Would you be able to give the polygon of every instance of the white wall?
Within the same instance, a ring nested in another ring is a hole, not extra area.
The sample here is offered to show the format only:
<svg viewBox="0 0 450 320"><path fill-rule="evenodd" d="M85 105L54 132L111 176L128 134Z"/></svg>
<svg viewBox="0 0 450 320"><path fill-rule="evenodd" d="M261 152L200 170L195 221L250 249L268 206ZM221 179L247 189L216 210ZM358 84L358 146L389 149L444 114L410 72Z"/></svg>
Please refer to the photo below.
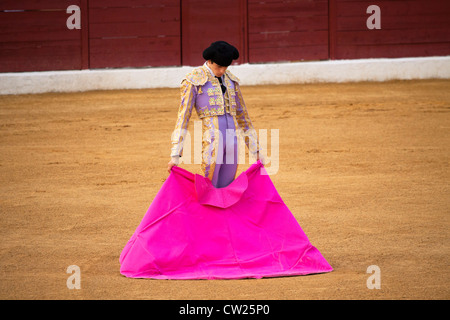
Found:
<svg viewBox="0 0 450 320"><path fill-rule="evenodd" d="M278 84L329 82L379 81L396 80L429 79L435 78L450 79L450 56L442 57L346 60L260 64L247 64L232 66L228 69L241 79L241 85ZM169 87L172 88L179 87L181 79L194 67L164 67L129 69L104 69L98 70L64 71L10 73L0 73L0 94L20 94L54 92L72 92L94 90L134 89Z"/></svg>

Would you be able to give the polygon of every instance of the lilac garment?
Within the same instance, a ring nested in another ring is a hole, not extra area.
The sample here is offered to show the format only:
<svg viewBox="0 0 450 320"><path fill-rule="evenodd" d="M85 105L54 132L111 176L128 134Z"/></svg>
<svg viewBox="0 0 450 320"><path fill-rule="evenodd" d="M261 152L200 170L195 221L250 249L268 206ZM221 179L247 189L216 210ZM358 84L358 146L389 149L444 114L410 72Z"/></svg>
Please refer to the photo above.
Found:
<svg viewBox="0 0 450 320"><path fill-rule="evenodd" d="M224 188L215 188L209 179L197 174L193 174L179 167L174 167L150 206L136 230L125 246L120 256L120 272L127 277L163 279L229 279L270 277L331 272L332 268L317 249L312 245L296 220L279 195L260 161L239 175L230 185Z"/></svg>
<svg viewBox="0 0 450 320"><path fill-rule="evenodd" d="M238 164L237 153L237 138L235 132L235 127L233 117L228 113L218 116L219 128L223 139L219 143L219 147L217 151L217 161L214 170L213 177L211 181L213 185L218 188L222 188L227 186L235 179Z"/></svg>

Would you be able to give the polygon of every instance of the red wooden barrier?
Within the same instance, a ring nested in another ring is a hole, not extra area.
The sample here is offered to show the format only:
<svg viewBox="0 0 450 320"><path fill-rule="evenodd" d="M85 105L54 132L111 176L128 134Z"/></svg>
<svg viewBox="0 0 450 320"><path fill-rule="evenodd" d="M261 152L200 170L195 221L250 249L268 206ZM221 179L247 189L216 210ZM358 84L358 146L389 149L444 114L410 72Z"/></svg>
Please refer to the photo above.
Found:
<svg viewBox="0 0 450 320"><path fill-rule="evenodd" d="M203 63L202 52L207 47L213 42L219 40L226 41L235 46L240 51L240 57L236 63L243 63L247 61L247 38L246 23L247 11L246 0L215 1L197 0L182 0L182 64L185 65L195 66Z"/></svg>
<svg viewBox="0 0 450 320"><path fill-rule="evenodd" d="M89 34L90 68L163 66L180 65L181 56L180 39L180 0L159 0L155 1L143 0L124 1L114 0L89 0Z"/></svg>
<svg viewBox="0 0 450 320"><path fill-rule="evenodd" d="M310 1L306 0L286 1L269 1L249 0L248 14L249 34L249 61L255 63L259 62L280 61L313 60L328 59L328 0L322 0Z"/></svg>
<svg viewBox="0 0 450 320"><path fill-rule="evenodd" d="M445 55L450 54L450 0L404 0L400 1L388 0L371 0L367 1L355 0L330 0L334 11L329 13L336 17L335 24L330 25L330 37L335 41L330 58L335 59L378 58L384 57L388 58ZM370 5L377 5L380 9L381 29L367 29L366 22L370 14L365 12Z"/></svg>
<svg viewBox="0 0 450 320"><path fill-rule="evenodd" d="M0 1L0 72L42 71L47 70L81 69L83 62L81 45L83 40L81 30L69 30L66 25L66 20L71 15L66 13L67 7L71 5L81 6L81 0L45 0L37 1L25 0L21 1L4 0Z"/></svg>
<svg viewBox="0 0 450 320"><path fill-rule="evenodd" d="M417 56L450 55L450 1L446 0L234 0L227 1L209 0L42 0L0 0L0 72L8 72L130 67L197 65L203 63L202 52L212 41L225 40L236 46L241 53L237 64L285 61L320 60L327 59L392 58ZM68 30L66 24L69 15L66 10L72 4L81 8L81 29ZM377 5L380 9L381 29L368 29L366 23L371 13L366 13L369 5Z"/></svg>

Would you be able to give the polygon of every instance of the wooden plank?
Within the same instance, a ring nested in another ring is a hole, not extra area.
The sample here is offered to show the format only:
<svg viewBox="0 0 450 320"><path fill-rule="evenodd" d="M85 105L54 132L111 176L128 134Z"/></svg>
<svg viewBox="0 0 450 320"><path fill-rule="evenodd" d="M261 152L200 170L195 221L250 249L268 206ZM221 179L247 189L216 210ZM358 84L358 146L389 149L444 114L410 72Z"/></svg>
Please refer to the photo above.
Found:
<svg viewBox="0 0 450 320"><path fill-rule="evenodd" d="M140 37L163 36L178 36L180 32L180 27L179 22L160 23L160 22L149 21L149 22L124 23L110 24L105 23L103 24L90 24L90 34L91 38L125 37Z"/></svg>
<svg viewBox="0 0 450 320"><path fill-rule="evenodd" d="M282 18L277 17L273 18L268 17L263 19L252 19L249 28L249 34L258 33L264 30L264 32L283 31L287 30L290 31L297 31L328 30L328 19L327 14L323 16L305 16L299 17L295 16Z"/></svg>
<svg viewBox="0 0 450 320"><path fill-rule="evenodd" d="M9 10L65 10L71 5L76 5L80 6L81 0L19 0L21 1L13 0L2 0L0 3L0 11Z"/></svg>
<svg viewBox="0 0 450 320"><path fill-rule="evenodd" d="M337 5L336 58L341 59L387 57L423 56L428 54L435 55L450 55L450 25L447 20L450 13L450 2L446 0L433 0L429 1L421 0L390 1L382 0L375 2L365 1L336 0ZM372 4L380 6L381 16L381 30L369 30L365 24L369 16L366 12L367 7ZM354 55L350 54L354 50Z"/></svg>
<svg viewBox="0 0 450 320"><path fill-rule="evenodd" d="M172 51L178 49L179 43L178 45L179 37L172 37L136 38L128 38L106 39L91 39L91 53L95 53L122 52L132 52L129 50L131 46L138 49L135 51L145 51L152 52L160 50L163 51Z"/></svg>
<svg viewBox="0 0 450 320"><path fill-rule="evenodd" d="M179 47L180 41L179 37L165 37L163 38L150 38L106 39L91 39L90 44L90 58L91 68L120 67L135 67L173 65L171 66L179 65L180 61L180 51ZM128 49L133 47L133 51Z"/></svg>
<svg viewBox="0 0 450 320"><path fill-rule="evenodd" d="M120 0L89 0L89 8L120 8L143 7L163 7L161 6L170 7L180 7L180 0L130 0L126 1Z"/></svg>
<svg viewBox="0 0 450 320"><path fill-rule="evenodd" d="M337 39L339 45L368 45L389 44L396 45L394 44L435 43L442 43L446 42L450 44L450 33L443 29L438 28L436 29L419 29L413 30L409 29L393 30L374 30L352 31L346 31L338 32Z"/></svg>
<svg viewBox="0 0 450 320"><path fill-rule="evenodd" d="M125 53L109 53L98 55L94 53L90 56L92 66L91 69L108 68L128 68L151 67L174 66L179 66L180 56L179 52L174 53L173 51L167 52L162 51L158 52L135 51L124 54Z"/></svg>
<svg viewBox="0 0 450 320"><path fill-rule="evenodd" d="M328 45L319 45L313 46L292 47L288 49L279 47L269 48L253 48L251 52L251 62L254 63L281 62L285 62L289 61L293 62L298 61L324 60L328 59ZM269 56L266 52L270 49L271 53Z"/></svg>
<svg viewBox="0 0 450 320"><path fill-rule="evenodd" d="M75 29L69 30L66 25L66 22L70 15L63 11L26 11L22 12L0 12L0 41L5 42L10 42L17 41L21 42L26 41L39 41L70 40L80 39L80 31Z"/></svg>
<svg viewBox="0 0 450 320"><path fill-rule="evenodd" d="M183 0L182 5L182 64L194 66L205 63L202 54L203 50L215 41L221 40L226 41L235 46L241 53L246 46L245 42L244 29L245 18L240 17L243 13L241 0L234 0L214 3L213 8L210 1L200 0ZM246 55L241 55L235 63L243 63Z"/></svg>
<svg viewBox="0 0 450 320"><path fill-rule="evenodd" d="M267 33L263 33L253 34L249 36L252 48L271 48L278 47L287 48L295 46L322 45L328 45L328 31L302 32L288 32Z"/></svg>
<svg viewBox="0 0 450 320"><path fill-rule="evenodd" d="M434 15L421 15L399 16L391 16L381 15L381 26L383 30L413 29L424 28L422 29L431 28L436 28L449 29L449 15L444 13L442 14L439 13ZM368 16L360 15L361 16L341 17L338 19L337 28L338 31L363 30L367 30L366 23Z"/></svg>
<svg viewBox="0 0 450 320"><path fill-rule="evenodd" d="M239 42L237 43L241 43L240 52L240 57L239 62L242 63L247 63L249 60L249 36L248 13L248 1L246 0L241 0L240 2L239 0L240 8L240 24L242 28L242 32L239 33Z"/></svg>
<svg viewBox="0 0 450 320"><path fill-rule="evenodd" d="M284 61L295 60L293 61L301 60L324 59L328 58L328 43L329 39L328 26L328 1L308 1L301 0L297 1L249 1L249 62L260 62L277 61L277 59Z"/></svg>
<svg viewBox="0 0 450 320"><path fill-rule="evenodd" d="M425 28L433 25L439 21L444 22L446 19L447 23L450 12L450 2L446 0L445 1L439 0L430 1L418 0L413 1L381 1L376 3L380 6L382 27L384 29L414 28L418 26ZM339 30L353 30L366 29L366 21L369 16L366 12L367 7L373 3L370 1L338 1L339 10L337 14L339 17ZM449 24L445 25L448 29Z"/></svg>
<svg viewBox="0 0 450 320"><path fill-rule="evenodd" d="M382 15L394 16L411 15L432 15L443 12L450 13L450 2L447 0L404 0L398 1L386 0L370 1L372 0L359 1L337 0L337 13L338 17L345 16L357 16L364 15L369 16L366 12L367 8L371 5L376 5L380 7Z"/></svg>
<svg viewBox="0 0 450 320"><path fill-rule="evenodd" d="M163 22L170 21L179 21L179 17L180 15L178 7L150 7L134 8L130 7L128 8L90 8L89 11L91 24L102 23L118 23L141 22L152 22L159 21Z"/></svg>
<svg viewBox="0 0 450 320"><path fill-rule="evenodd" d="M388 58L411 57L443 56L449 55L449 47L447 43L430 43L426 45L418 43L416 44L403 44L368 46L348 45L339 47L339 59L352 59L375 58Z"/></svg>
<svg viewBox="0 0 450 320"><path fill-rule="evenodd" d="M50 1L23 1L24 8L48 8L39 10L0 11L0 20L1 66L2 72L28 71L59 70L80 69L82 64L81 59L81 29L68 30L66 23L70 15L66 11L65 1L57 3ZM9 1L4 1L1 4L9 8L13 7ZM81 2L73 1L72 4Z"/></svg>
<svg viewBox="0 0 450 320"><path fill-rule="evenodd" d="M67 70L80 69L81 63L79 41L67 40L68 41L57 40L59 41L35 42L18 42L0 43L0 72L13 72L36 71L59 70Z"/></svg>
<svg viewBox="0 0 450 320"><path fill-rule="evenodd" d="M336 35L338 27L337 10L337 0L329 0L328 16L329 26L329 42L328 55L331 60L336 59L337 55L337 39Z"/></svg>
<svg viewBox="0 0 450 320"><path fill-rule="evenodd" d="M165 65L172 66L181 64L180 31L180 1L131 1L127 2L119 1L94 1L89 1L90 9L89 13L90 55L90 68L160 66Z"/></svg>
<svg viewBox="0 0 450 320"><path fill-rule="evenodd" d="M81 56L81 69L89 69L90 65L89 60L89 30L90 26L89 19L89 0L81 0Z"/></svg>
<svg viewBox="0 0 450 320"><path fill-rule="evenodd" d="M328 1L324 0L320 0L316 1L292 1L270 2L266 1L262 2L249 2L249 19L284 17L300 16L323 15L327 15L328 7Z"/></svg>

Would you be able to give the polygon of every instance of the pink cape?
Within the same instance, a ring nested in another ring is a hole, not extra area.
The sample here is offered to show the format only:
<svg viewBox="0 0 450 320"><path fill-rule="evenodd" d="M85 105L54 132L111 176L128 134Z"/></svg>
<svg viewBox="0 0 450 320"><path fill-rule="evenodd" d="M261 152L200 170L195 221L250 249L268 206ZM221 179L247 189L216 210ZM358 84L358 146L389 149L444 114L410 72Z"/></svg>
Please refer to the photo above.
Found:
<svg viewBox="0 0 450 320"><path fill-rule="evenodd" d="M271 277L330 272L332 268L317 249L312 245L296 220L279 195L260 161L239 175L228 187L216 189L207 178L175 166L154 199L138 227L124 248L120 256L121 272L125 277L163 279L227 279Z"/></svg>

